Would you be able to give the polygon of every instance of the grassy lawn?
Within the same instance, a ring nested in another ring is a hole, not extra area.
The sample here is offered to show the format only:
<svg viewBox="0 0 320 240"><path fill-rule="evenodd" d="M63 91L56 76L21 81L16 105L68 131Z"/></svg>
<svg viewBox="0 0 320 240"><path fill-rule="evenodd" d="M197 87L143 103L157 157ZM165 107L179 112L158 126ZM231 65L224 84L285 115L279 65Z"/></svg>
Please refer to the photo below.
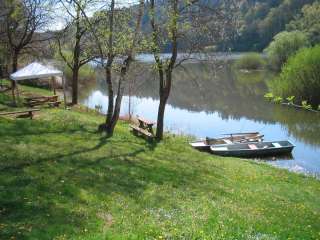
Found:
<svg viewBox="0 0 320 240"><path fill-rule="evenodd" d="M76 110L50 109L42 109L33 120L0 118L0 239L121 239L255 239L260 240L275 239L320 239L320 181L253 161L218 157L196 151L189 147L185 138L181 137L167 136L164 142L157 144L149 143L132 135L126 123L120 122L113 138L107 139L96 133L97 125L104 120L101 116ZM0 94L0 106L4 106L8 100L7 96Z"/></svg>

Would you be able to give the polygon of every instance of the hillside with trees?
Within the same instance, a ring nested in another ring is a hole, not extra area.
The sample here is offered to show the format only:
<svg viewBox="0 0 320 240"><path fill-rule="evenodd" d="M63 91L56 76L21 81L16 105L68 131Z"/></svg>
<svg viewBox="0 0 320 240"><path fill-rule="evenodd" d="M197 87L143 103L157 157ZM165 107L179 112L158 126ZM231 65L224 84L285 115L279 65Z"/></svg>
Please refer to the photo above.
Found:
<svg viewBox="0 0 320 240"><path fill-rule="evenodd" d="M319 1L313 0L249 0L244 2L241 7L241 26L236 37L228 42L230 48L235 51L262 51L272 40L276 34L289 28L289 30L303 27L305 26L298 23L299 19L302 21L303 16L312 16L314 7L307 7L307 5Z"/></svg>

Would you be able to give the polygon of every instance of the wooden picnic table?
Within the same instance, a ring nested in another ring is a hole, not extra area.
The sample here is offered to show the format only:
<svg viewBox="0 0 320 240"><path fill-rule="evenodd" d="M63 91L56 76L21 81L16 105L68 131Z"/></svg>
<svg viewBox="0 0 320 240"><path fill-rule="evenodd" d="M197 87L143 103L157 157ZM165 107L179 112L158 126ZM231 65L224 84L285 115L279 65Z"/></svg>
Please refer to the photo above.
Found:
<svg viewBox="0 0 320 240"><path fill-rule="evenodd" d="M153 136L153 125L156 123L145 119L141 117L136 118L138 119L139 123L139 128L144 129L151 133Z"/></svg>
<svg viewBox="0 0 320 240"><path fill-rule="evenodd" d="M131 128L134 134L138 135L142 135L146 137L150 140L154 138L153 127L153 125L156 123L145 119L141 117L138 117L137 119L139 123L139 126L135 125L130 125Z"/></svg>

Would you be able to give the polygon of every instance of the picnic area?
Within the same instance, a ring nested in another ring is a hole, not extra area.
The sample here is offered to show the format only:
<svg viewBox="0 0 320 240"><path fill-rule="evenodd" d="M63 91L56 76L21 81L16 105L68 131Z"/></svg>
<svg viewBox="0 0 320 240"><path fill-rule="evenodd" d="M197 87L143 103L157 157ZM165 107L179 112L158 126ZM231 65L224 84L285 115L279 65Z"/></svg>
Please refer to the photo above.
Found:
<svg viewBox="0 0 320 240"><path fill-rule="evenodd" d="M163 142L157 143L131 134L129 123L122 121L117 125L117 134L112 138L108 139L97 133L96 126L103 121L103 116L77 105L66 111L63 106L56 108L40 106L41 110L35 113L33 120L26 118L13 118L9 116L0 116L0 239L196 239L319 239L320 195L320 183L316 179L252 161L218 157L196 151L188 146L186 137L167 134ZM49 96L52 92L45 90L20 85L21 90L27 93L34 93ZM18 109L6 105L10 97L10 93L0 93L0 107L7 107L6 111ZM18 110L28 109L23 107Z"/></svg>

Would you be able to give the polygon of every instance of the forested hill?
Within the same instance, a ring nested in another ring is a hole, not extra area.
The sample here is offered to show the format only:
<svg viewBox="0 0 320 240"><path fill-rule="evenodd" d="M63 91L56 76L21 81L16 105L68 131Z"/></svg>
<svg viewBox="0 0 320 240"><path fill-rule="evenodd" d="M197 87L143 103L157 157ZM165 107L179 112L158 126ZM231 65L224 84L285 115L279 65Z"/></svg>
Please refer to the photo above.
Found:
<svg viewBox="0 0 320 240"><path fill-rule="evenodd" d="M239 15L234 12L227 13L230 15L236 15L239 23L232 27L231 28L232 35L228 39L224 38L221 42L216 43L208 42L204 39L203 40L204 44L210 46L216 46L218 51L223 51L230 49L233 51L261 51L267 47L275 35L283 31L288 30L290 31L295 30L305 31L300 27L296 27L292 29L288 28L290 24L301 17L303 7L320 1L320 0L243 0L239 8ZM142 28L145 33L151 32L148 14L144 15L142 23ZM201 0L200 2L206 5L210 5L214 6L216 4L221 3L222 0ZM165 0L157 2L159 6L158 11L161 11L161 6L168 2ZM186 48L182 39L179 45L182 50ZM170 50L170 45L164 46L164 51ZM311 21L306 18L306 22Z"/></svg>
<svg viewBox="0 0 320 240"><path fill-rule="evenodd" d="M268 45L276 34L282 31L286 30L286 26L289 22L298 17L301 12L302 7L307 4L310 4L318 0L247 0L241 9L242 21L242 26L239 33L239 36L229 43L234 51L261 51Z"/></svg>

